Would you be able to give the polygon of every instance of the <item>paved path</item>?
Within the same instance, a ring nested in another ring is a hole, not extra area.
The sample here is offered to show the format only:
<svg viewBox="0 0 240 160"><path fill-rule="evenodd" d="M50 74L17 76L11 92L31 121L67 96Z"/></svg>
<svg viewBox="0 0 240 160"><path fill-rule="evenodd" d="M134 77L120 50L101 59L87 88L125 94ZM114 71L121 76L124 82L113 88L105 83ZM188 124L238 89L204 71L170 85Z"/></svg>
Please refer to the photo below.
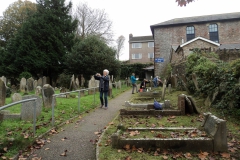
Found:
<svg viewBox="0 0 240 160"><path fill-rule="evenodd" d="M121 108L124 108L125 101L129 100L132 95L130 89L114 98L109 101L109 106L108 110L98 108L81 119L81 122L77 125L77 129L75 123L71 123L63 127L64 131L60 132L54 136L50 136L51 143L48 143L40 149L35 151L32 155L37 155L37 157L41 157L44 160L96 160L96 154L95 145L91 142L98 138L94 133L99 130L104 128L110 122L115 118ZM60 155L67 149L66 157ZM60 140L66 137L65 141ZM44 149L49 148L49 151Z"/></svg>

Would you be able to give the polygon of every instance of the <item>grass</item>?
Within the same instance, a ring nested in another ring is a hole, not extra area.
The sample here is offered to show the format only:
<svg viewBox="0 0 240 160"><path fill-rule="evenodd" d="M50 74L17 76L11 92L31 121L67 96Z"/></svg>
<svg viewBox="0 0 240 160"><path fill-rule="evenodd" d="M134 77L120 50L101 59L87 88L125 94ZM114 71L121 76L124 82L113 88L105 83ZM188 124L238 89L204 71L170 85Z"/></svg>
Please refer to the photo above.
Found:
<svg viewBox="0 0 240 160"><path fill-rule="evenodd" d="M181 160L190 159L196 160L203 159L218 159L222 160L227 159L239 159L240 155L240 151L238 150L240 147L240 132L239 121L231 117L228 117L222 113L222 111L209 107L204 107L204 99L199 98L195 96L196 103L199 108L201 112L200 115L172 116L155 117L145 116L118 116L109 126L105 132L99 145L99 160L149 160L166 159L170 160L175 159ZM120 133L121 138L163 138L175 136L180 137L198 137L205 136L205 133L198 131L195 133L191 131L187 133L186 132L174 131L173 133L168 131L156 131L148 130L142 131L136 130L130 131L126 128L136 128L143 127L147 128L162 127L194 127L198 128L202 122L203 118L202 113L206 112L210 112L222 119L227 120L228 144L229 152L216 152L218 153L210 152L190 152L192 151L184 152L176 152L172 150L167 150L163 148L137 148L133 146L126 146L120 149L115 149L111 147L111 135L117 131L117 126L120 124L124 126ZM178 105L177 104L177 99L178 95L183 93L186 94L186 92L178 91L174 91L170 94L166 94L165 99L169 99L174 106ZM133 97L139 97L136 93ZM158 99L160 102L162 100Z"/></svg>
<svg viewBox="0 0 240 160"><path fill-rule="evenodd" d="M11 120L5 120L0 123L0 157L4 156L10 158L17 154L19 151L31 146L35 140L35 138L33 135L33 124L31 121ZM79 115L78 110L78 98L76 98L77 93L71 93L70 98L57 98L57 104L54 110L55 110L54 116L55 122L55 127L65 122L70 119L75 117ZM41 115L37 118L36 129L36 137L40 136L48 131L52 128L51 122L52 118L52 108L43 108ZM94 101L94 95L89 95L88 96L86 92L84 97L83 95L80 100L80 113L81 115L89 112L95 108L100 105L99 96L99 92L96 92L95 99L95 104ZM112 93L112 97L108 98L110 99L130 88L122 84L122 90L113 88ZM21 104L10 107L6 109L12 113L20 113ZM6 104L11 103L11 98L6 98ZM59 94L59 91L56 91L55 94ZM33 92L28 94L34 94ZM19 93L22 95L25 93Z"/></svg>

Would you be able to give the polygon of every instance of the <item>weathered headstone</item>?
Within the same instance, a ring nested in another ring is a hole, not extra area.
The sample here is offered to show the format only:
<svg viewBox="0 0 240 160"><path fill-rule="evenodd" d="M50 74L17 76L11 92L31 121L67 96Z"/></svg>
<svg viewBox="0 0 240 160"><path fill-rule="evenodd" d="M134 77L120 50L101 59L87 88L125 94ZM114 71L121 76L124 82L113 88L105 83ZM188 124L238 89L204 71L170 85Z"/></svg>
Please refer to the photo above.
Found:
<svg viewBox="0 0 240 160"><path fill-rule="evenodd" d="M181 77L180 75L180 78L186 91L189 93L190 93L189 89L187 87L187 80L184 74L183 73Z"/></svg>
<svg viewBox="0 0 240 160"><path fill-rule="evenodd" d="M199 89L198 84L197 77L195 73L192 74L192 79L197 90L198 92Z"/></svg>
<svg viewBox="0 0 240 160"><path fill-rule="evenodd" d="M33 85L34 80L31 76L31 78L27 79L27 90L28 92L32 92L34 90L34 86Z"/></svg>
<svg viewBox="0 0 240 160"><path fill-rule="evenodd" d="M37 86L41 86L42 88L43 84L43 78L39 78L37 82Z"/></svg>
<svg viewBox="0 0 240 160"><path fill-rule="evenodd" d="M91 94L89 95L94 94L94 88L95 88L95 92L99 91L97 90L99 89L95 87L100 87L99 86L99 82L97 79L96 81L93 75L89 81L89 83L88 88L92 88L93 89L89 89L88 94Z"/></svg>
<svg viewBox="0 0 240 160"><path fill-rule="evenodd" d="M168 87L168 92L170 95L171 91L171 84L169 84Z"/></svg>
<svg viewBox="0 0 240 160"><path fill-rule="evenodd" d="M5 84L6 87L7 85L7 80L5 76L2 76L1 78L2 80Z"/></svg>
<svg viewBox="0 0 240 160"><path fill-rule="evenodd" d="M35 90L35 95L39 96L42 92L42 87L41 86L37 86Z"/></svg>
<svg viewBox="0 0 240 160"><path fill-rule="evenodd" d="M11 86L11 91L12 93L16 93L17 91L17 87L14 85Z"/></svg>
<svg viewBox="0 0 240 160"><path fill-rule="evenodd" d="M165 96L166 89L166 85L164 83L162 90L162 95L161 99L164 100Z"/></svg>
<svg viewBox="0 0 240 160"><path fill-rule="evenodd" d="M20 82L20 88L21 92L25 92L26 86L27 83L25 78L22 78Z"/></svg>
<svg viewBox="0 0 240 160"><path fill-rule="evenodd" d="M47 85L47 80L45 76L43 76L42 81L42 85L43 87L46 83Z"/></svg>
<svg viewBox="0 0 240 160"><path fill-rule="evenodd" d="M0 81L0 106L4 106L5 105L6 93L6 88L5 84L2 80L1 78Z"/></svg>
<svg viewBox="0 0 240 160"><path fill-rule="evenodd" d="M43 91L42 95L43 97L44 107L48 108L52 107L52 104L53 96L55 92L54 93L54 88L50 85L49 84L45 84L43 87ZM55 104L56 106L56 103Z"/></svg>
<svg viewBox="0 0 240 160"><path fill-rule="evenodd" d="M24 120L28 121L29 120L33 120L33 113L34 109L35 105L34 107L35 102L33 101L28 101L30 102L26 102L22 103L21 112L21 119ZM42 100L39 96L33 95L26 95L28 96L23 96L22 99L24 100L26 99L37 98L36 103L36 117L37 117L41 114L42 108Z"/></svg>
<svg viewBox="0 0 240 160"><path fill-rule="evenodd" d="M38 84L37 80L34 80L33 84L34 90L35 90L38 85Z"/></svg>
<svg viewBox="0 0 240 160"><path fill-rule="evenodd" d="M226 121L222 119L220 119L210 113L204 113L204 116L205 118L202 124L202 126L206 132L206 133L212 137L213 137L213 142L214 148L213 146L214 152L219 152L217 151L223 152L227 151L228 148L227 143L227 132Z"/></svg>
<svg viewBox="0 0 240 160"><path fill-rule="evenodd" d="M81 76L81 87L84 87L85 80L82 74Z"/></svg>
<svg viewBox="0 0 240 160"><path fill-rule="evenodd" d="M22 100L22 96L18 93L14 93L11 98L12 99L12 103L13 102L21 101Z"/></svg>
<svg viewBox="0 0 240 160"><path fill-rule="evenodd" d="M181 112L182 115L185 115L185 96L186 95L182 94L178 96L178 108Z"/></svg>
<svg viewBox="0 0 240 160"><path fill-rule="evenodd" d="M112 83L113 82L109 81L109 87L108 96L111 97L112 97Z"/></svg>
<svg viewBox="0 0 240 160"><path fill-rule="evenodd" d="M171 105L170 100L165 100L164 103L164 109L170 109L171 107Z"/></svg>
<svg viewBox="0 0 240 160"><path fill-rule="evenodd" d="M118 84L118 88L121 89L121 81L119 79Z"/></svg>
<svg viewBox="0 0 240 160"><path fill-rule="evenodd" d="M80 87L80 83L78 78L76 78L76 87L79 88Z"/></svg>
<svg viewBox="0 0 240 160"><path fill-rule="evenodd" d="M74 73L71 78L70 87L69 89L70 91L78 89L77 88L77 86L75 80Z"/></svg>

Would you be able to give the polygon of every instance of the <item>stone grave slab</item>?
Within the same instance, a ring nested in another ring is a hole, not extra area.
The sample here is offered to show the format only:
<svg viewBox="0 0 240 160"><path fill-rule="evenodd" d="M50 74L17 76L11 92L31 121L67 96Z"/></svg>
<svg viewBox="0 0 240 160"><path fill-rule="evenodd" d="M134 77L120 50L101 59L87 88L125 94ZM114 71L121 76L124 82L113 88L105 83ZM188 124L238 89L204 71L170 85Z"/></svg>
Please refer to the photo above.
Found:
<svg viewBox="0 0 240 160"><path fill-rule="evenodd" d="M34 102L35 101L32 101L28 102L22 103L21 110L21 119L26 121L31 120L33 120L34 103ZM43 106L42 100L39 96L33 95L26 95L28 96L23 96L22 99L24 100L26 99L37 98L36 103L36 115L37 117L41 114L42 110L42 104Z"/></svg>

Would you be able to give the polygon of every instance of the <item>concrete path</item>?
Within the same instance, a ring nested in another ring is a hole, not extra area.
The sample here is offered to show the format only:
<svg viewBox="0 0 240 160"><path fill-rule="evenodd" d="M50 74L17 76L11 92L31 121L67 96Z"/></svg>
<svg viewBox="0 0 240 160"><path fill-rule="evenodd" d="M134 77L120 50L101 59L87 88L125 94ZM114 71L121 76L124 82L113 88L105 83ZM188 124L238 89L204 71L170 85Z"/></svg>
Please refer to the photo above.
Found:
<svg viewBox="0 0 240 160"><path fill-rule="evenodd" d="M107 110L99 108L82 118L76 128L76 123L70 123L63 127L64 131L60 132L57 134L49 137L51 142L44 145L41 149L37 150L33 153L34 156L43 158L41 160L96 160L96 153L95 146L92 141L95 141L98 137L94 133L104 128L110 122L115 118L121 108L124 108L124 103L131 98L132 94L130 89L114 98L109 101L109 107ZM59 156L67 149L66 156ZM64 138L66 139L64 141L60 140Z"/></svg>

